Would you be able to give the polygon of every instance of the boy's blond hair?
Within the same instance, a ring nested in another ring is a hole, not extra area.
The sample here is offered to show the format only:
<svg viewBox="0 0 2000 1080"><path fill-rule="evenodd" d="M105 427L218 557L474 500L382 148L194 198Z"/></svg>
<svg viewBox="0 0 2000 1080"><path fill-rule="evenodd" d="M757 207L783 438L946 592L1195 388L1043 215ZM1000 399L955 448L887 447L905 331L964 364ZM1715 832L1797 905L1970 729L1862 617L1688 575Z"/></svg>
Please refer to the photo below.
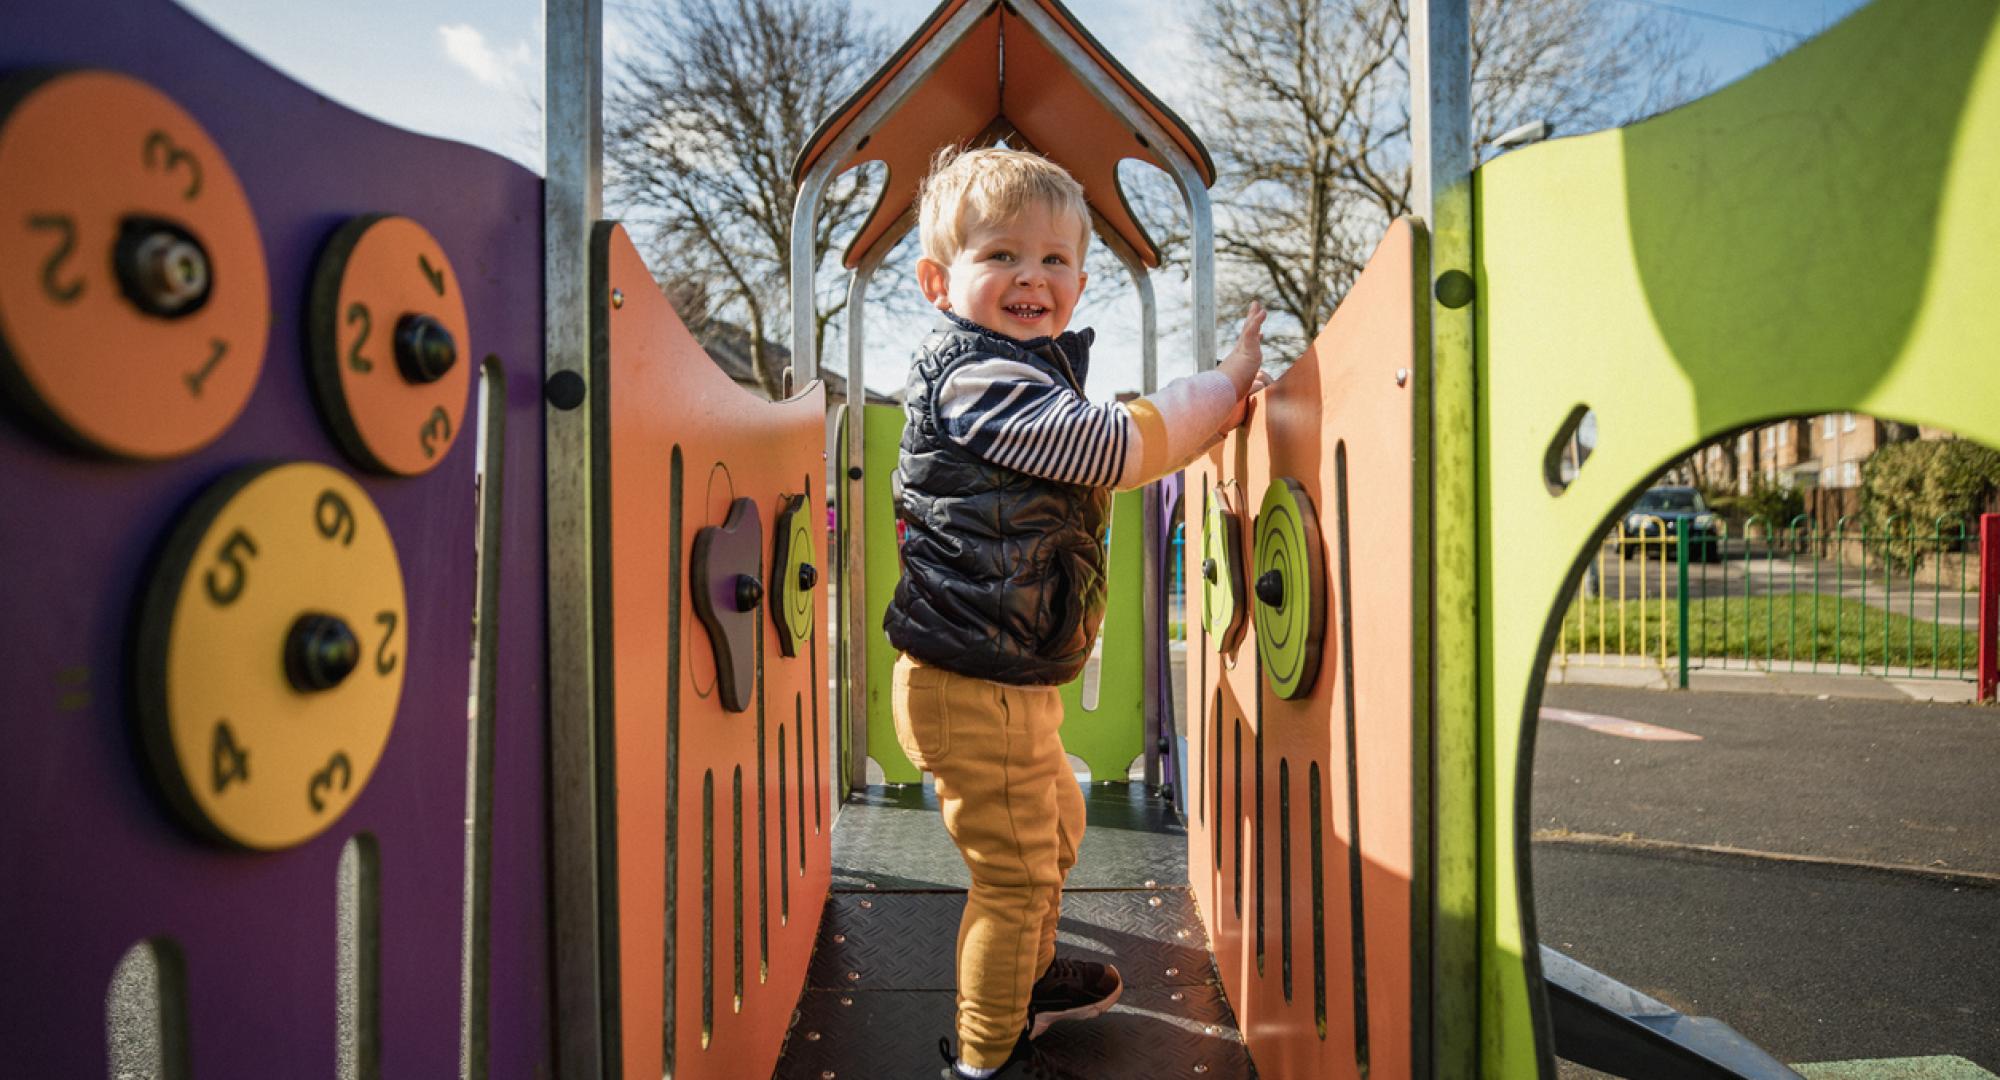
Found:
<svg viewBox="0 0 2000 1080"><path fill-rule="evenodd" d="M983 222L1011 219L1037 203L1056 213L1072 213L1081 224L1080 256L1088 246L1091 231L1089 213L1082 186L1059 165L1034 153L1002 147L966 151L947 146L934 156L931 170L919 186L920 236L923 256L948 265L963 249L965 236Z"/></svg>

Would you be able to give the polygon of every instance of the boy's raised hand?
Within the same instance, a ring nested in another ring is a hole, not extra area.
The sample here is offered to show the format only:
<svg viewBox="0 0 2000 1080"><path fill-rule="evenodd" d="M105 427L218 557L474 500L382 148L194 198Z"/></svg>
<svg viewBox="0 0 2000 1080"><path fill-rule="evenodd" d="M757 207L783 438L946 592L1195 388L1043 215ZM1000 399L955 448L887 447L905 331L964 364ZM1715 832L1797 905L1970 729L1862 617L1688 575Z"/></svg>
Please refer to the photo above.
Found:
<svg viewBox="0 0 2000 1080"><path fill-rule="evenodd" d="M1239 399L1253 392L1269 381L1267 376L1260 379L1262 358L1261 329L1267 314L1259 301L1253 301L1249 308L1237 341L1231 352L1220 361L1218 368L1230 378Z"/></svg>

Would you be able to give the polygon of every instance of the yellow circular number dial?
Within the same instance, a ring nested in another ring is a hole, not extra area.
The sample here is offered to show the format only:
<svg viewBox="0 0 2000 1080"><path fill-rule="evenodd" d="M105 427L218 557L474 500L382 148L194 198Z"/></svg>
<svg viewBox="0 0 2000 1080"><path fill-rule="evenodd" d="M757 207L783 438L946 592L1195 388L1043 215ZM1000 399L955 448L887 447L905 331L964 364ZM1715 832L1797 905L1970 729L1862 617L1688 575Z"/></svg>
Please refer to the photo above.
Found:
<svg viewBox="0 0 2000 1080"><path fill-rule="evenodd" d="M170 537L142 608L138 651L139 715L148 758L169 800L197 831L248 849L276 850L304 843L331 825L362 792L390 736L404 679L408 624L403 581L393 541L377 508L352 478L317 462L247 468L216 483L184 516Z"/></svg>

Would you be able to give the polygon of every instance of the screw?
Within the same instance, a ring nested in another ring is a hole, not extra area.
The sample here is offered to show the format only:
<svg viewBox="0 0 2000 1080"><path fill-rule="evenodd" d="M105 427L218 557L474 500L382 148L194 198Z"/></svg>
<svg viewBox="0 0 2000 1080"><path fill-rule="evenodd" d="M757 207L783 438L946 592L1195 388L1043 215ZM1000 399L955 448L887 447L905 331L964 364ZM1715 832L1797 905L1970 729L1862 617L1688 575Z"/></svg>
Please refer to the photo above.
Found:
<svg viewBox="0 0 2000 1080"><path fill-rule="evenodd" d="M821 1037L820 1033L816 1031L810 1031L805 1034L806 1041L818 1042Z"/></svg>
<svg viewBox="0 0 2000 1080"><path fill-rule="evenodd" d="M850 981L858 981L860 977L859 971L850 971L846 974L846 978Z"/></svg>
<svg viewBox="0 0 2000 1080"><path fill-rule="evenodd" d="M864 909L872 909L872 901L864 899L860 902L859 906Z"/></svg>
<svg viewBox="0 0 2000 1080"><path fill-rule="evenodd" d="M1185 993L1181 991L1175 991L1170 994L1170 1000L1177 1002L1184 1000L1185 996Z"/></svg>
<svg viewBox="0 0 2000 1080"><path fill-rule="evenodd" d="M1149 898L1148 901L1149 906L1156 908L1162 906L1162 901L1160 897L1155 896Z"/></svg>
<svg viewBox="0 0 2000 1080"><path fill-rule="evenodd" d="M852 1006L854 1000L851 996L845 995L839 996L839 1003L843 1006Z"/></svg>
<svg viewBox="0 0 2000 1080"><path fill-rule="evenodd" d="M832 941L836 944L843 944L846 940L846 936L843 934L833 934Z"/></svg>
<svg viewBox="0 0 2000 1080"><path fill-rule="evenodd" d="M622 290L613 288L611 295L611 304L614 309L620 309L624 306L625 298Z"/></svg>
<svg viewBox="0 0 2000 1080"><path fill-rule="evenodd" d="M169 318L192 314L205 304L212 290L212 268L204 248L192 234L177 224L159 219L135 216L123 219L114 251L114 267L124 295L146 314Z"/></svg>
<svg viewBox="0 0 2000 1080"><path fill-rule="evenodd" d="M1173 977L1178 976L1180 970L1176 967L1170 967L1166 969L1165 973L1167 977Z"/></svg>
<svg viewBox="0 0 2000 1080"><path fill-rule="evenodd" d="M1144 887L1150 889L1157 888L1157 881L1154 879L1147 879L1144 883Z"/></svg>
<svg viewBox="0 0 2000 1080"><path fill-rule="evenodd" d="M1181 929L1175 932L1178 939L1184 940L1189 937L1189 931L1185 929Z"/></svg>
<svg viewBox="0 0 2000 1080"><path fill-rule="evenodd" d="M1208 1066L1205 1064L1198 1064L1193 1067L1193 1071L1198 1074L1205 1074L1208 1070Z"/></svg>
<svg viewBox="0 0 2000 1080"><path fill-rule="evenodd" d="M1410 371L1406 368L1398 368L1395 374L1395 382L1398 387L1405 387L1410 377Z"/></svg>

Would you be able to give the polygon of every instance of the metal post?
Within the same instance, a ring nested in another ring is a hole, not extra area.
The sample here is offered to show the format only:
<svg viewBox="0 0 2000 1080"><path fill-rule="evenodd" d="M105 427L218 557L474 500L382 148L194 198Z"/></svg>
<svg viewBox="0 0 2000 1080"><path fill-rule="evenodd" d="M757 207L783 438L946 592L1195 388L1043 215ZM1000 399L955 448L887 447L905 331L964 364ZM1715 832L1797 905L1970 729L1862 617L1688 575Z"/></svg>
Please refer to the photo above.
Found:
<svg viewBox="0 0 2000 1080"><path fill-rule="evenodd" d="M545 366L546 530L550 768L551 773L554 946L554 1038L557 1075L572 1080L605 1076L612 1041L606 1027L614 1022L601 950L605 930L599 892L600 833L598 816L607 778L597 772L598 724L593 676L591 415L589 377L590 233L601 213L602 111L602 0L546 0Z"/></svg>
<svg viewBox="0 0 2000 1080"><path fill-rule="evenodd" d="M1161 524L1157 503L1149 487L1142 505L1142 654L1143 674L1142 707L1145 784L1155 790L1160 784L1160 751L1155 734L1165 706L1157 689L1161 649L1165 640L1160 588L1161 571L1158 546ZM1157 390L1157 309L1148 267L1116 232L1099 222L1098 232L1108 248L1120 260L1139 295L1141 309L1142 393L1150 395Z"/></svg>
<svg viewBox="0 0 2000 1080"><path fill-rule="evenodd" d="M1678 687L1684 690L1689 688L1689 615L1690 611L1689 588L1689 547L1691 540L1691 518L1682 517L1676 520L1678 643Z"/></svg>
<svg viewBox="0 0 2000 1080"><path fill-rule="evenodd" d="M845 763L851 788L865 787L868 756L868 679L867 646L870 635L866 582L866 490L865 477L866 388L864 378L865 297L872 277L898 238L893 232L853 273L849 282L847 349L847 461L838 466L843 470L843 496L841 510L849 537L841 588L847 620L843 628L847 658L848 683L844 697L850 756Z"/></svg>
<svg viewBox="0 0 2000 1080"><path fill-rule="evenodd" d="M1978 639L1979 650L1977 700L1990 703L1996 699L1996 684L2000 684L2000 514L1985 514L1980 519L1980 599Z"/></svg>
<svg viewBox="0 0 2000 1080"><path fill-rule="evenodd" d="M1473 287L1469 25L1468 0L1410 0L1410 45L1413 202L1430 229L1430 345L1433 368L1432 482L1434 700L1431 737L1430 918L1428 941L1419 933L1419 971L1426 971L1421 953L1428 944L1429 1015L1419 994L1419 1052L1430 1051L1418 1075L1473 1076L1478 1068L1482 1018L1480 870L1481 812L1511 815L1511 809L1480 805L1481 773L1479 523L1476 510L1477 449Z"/></svg>

